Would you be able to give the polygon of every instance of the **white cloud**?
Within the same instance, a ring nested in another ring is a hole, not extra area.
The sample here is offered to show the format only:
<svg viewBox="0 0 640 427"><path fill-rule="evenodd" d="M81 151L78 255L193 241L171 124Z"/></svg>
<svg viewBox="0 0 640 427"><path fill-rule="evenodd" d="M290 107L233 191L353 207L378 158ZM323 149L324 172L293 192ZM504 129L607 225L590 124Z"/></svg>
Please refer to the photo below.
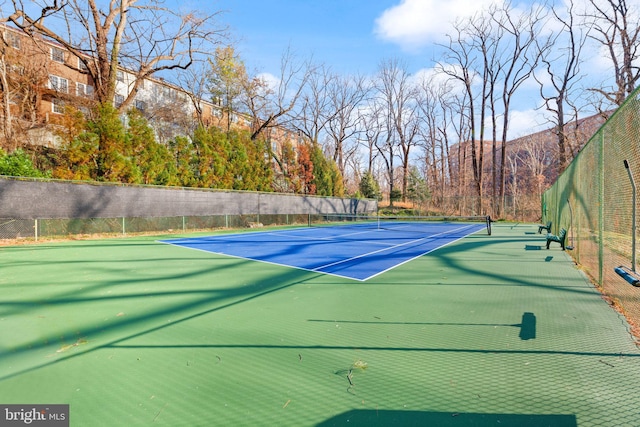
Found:
<svg viewBox="0 0 640 427"><path fill-rule="evenodd" d="M272 90L276 92L280 84L280 78L279 78L272 74L267 72L265 72L257 75L256 77L266 83L266 85Z"/></svg>
<svg viewBox="0 0 640 427"><path fill-rule="evenodd" d="M529 110L511 111L509 119L508 130L508 139L511 140L527 135L532 134L549 128L553 125L549 121L548 112L543 109L527 109ZM502 128L498 130L502 133Z"/></svg>
<svg viewBox="0 0 640 427"><path fill-rule="evenodd" d="M458 19L470 16L488 7L494 0L402 0L399 4L384 11L381 16L376 19L375 32L377 36L384 40L390 41L399 45L406 50L415 50L434 42L443 41L445 35L451 31L452 25Z"/></svg>

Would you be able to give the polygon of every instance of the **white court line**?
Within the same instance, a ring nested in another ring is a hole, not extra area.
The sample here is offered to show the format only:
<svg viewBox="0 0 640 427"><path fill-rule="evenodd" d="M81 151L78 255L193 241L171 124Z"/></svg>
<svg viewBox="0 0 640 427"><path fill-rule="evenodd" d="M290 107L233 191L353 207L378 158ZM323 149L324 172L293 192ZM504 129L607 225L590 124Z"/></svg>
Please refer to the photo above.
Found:
<svg viewBox="0 0 640 427"><path fill-rule="evenodd" d="M373 255L400 247L417 242L431 240L438 236L444 235L463 230L467 228L473 227L473 225L469 225L435 234L429 236L414 240L391 246L381 249L362 254L357 256L331 263L318 267L314 268L313 271L352 261L361 258ZM425 254L419 255L421 256Z"/></svg>
<svg viewBox="0 0 640 427"><path fill-rule="evenodd" d="M229 254L221 252L217 252L204 249L196 248L179 244L158 240L157 242L177 247L183 249L194 250L204 252L208 254L220 255L220 256L242 260L262 263L282 267L292 268L298 270L326 275L363 282L374 276L371 276L361 279L350 276L327 272L318 272L313 269L287 264L280 263L253 258L245 257L238 255Z"/></svg>
<svg viewBox="0 0 640 427"><path fill-rule="evenodd" d="M369 276L361 281L365 281L391 270L404 264L428 254L442 248L461 240L470 235L482 231L480 228L479 230L446 243L446 244L433 248L430 250L415 256L415 257L407 259L386 269ZM470 224L469 227L473 227Z"/></svg>
<svg viewBox="0 0 640 427"><path fill-rule="evenodd" d="M158 242L178 247L239 259L257 262L283 267L293 268L298 270L316 273L320 273L332 276L363 282L393 269L408 262L465 238L464 236L440 246L431 249L414 257L393 265L386 269L366 277L362 279L346 275L322 271L320 269L325 268L368 256L372 255L423 240L429 240L441 235L444 235L469 228L474 227L476 224L468 224L468 225L454 229L399 244L390 246L336 262L331 263L318 267L312 269L293 265L280 263L235 255L187 246L166 240ZM282 230L282 233L278 232L256 232L264 234L280 234L293 231L306 231L307 227L293 230ZM347 235L364 234L371 232L389 231L376 229L352 233ZM236 233L220 236L247 236L254 233ZM187 239L174 239L178 241ZM195 240L200 240L200 238L195 238ZM209 236L213 238L218 236ZM322 240L318 238L314 240ZM481 231L480 229L475 232Z"/></svg>

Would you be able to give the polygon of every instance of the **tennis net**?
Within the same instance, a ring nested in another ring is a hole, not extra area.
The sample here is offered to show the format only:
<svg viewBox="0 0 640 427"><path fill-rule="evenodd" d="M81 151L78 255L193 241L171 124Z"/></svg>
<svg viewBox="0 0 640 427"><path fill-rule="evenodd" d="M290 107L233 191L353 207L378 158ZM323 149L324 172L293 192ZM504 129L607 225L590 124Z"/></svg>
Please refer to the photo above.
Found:
<svg viewBox="0 0 640 427"><path fill-rule="evenodd" d="M488 216L383 216L340 214L309 215L309 226L316 227L320 226L349 227L406 231L424 232L427 228L431 228L438 224L449 224L453 223L470 224L474 223L485 224L487 235L491 235L491 223L494 221Z"/></svg>

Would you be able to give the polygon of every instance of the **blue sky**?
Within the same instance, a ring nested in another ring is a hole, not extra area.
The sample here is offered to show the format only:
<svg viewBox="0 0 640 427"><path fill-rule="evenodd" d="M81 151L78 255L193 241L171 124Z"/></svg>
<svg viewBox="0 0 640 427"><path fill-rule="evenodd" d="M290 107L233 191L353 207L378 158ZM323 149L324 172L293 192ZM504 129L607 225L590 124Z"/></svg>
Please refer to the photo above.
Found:
<svg viewBox="0 0 640 427"><path fill-rule="evenodd" d="M446 34L452 34L453 24L457 19L467 18L501 0L255 0L211 0L207 1L189 0L167 0L167 6L174 4L184 10L200 10L206 13L220 11L219 22L229 27L232 42L250 73L279 75L280 61L284 51L289 48L301 59L313 57L314 62L328 65L335 73L374 75L383 59L401 59L410 73L417 73L431 69L439 58L438 43L447 43ZM537 85L532 81L528 89L524 87L512 109L509 137L518 137L549 125L539 108L540 100ZM593 73L602 69L602 55L591 55L584 68ZM517 7L535 0L512 0L512 5ZM573 0L580 8L587 4L587 0ZM630 4L638 5L639 0L626 0ZM561 5L564 0L551 1Z"/></svg>
<svg viewBox="0 0 640 427"><path fill-rule="evenodd" d="M196 9L208 8L207 12L222 11L219 17L222 24L228 25L237 50L250 72L279 75L280 60L284 51L289 47L299 57L306 58L312 55L314 62L330 66L333 71L342 74L375 75L381 60L400 59L412 74L432 68L438 58L438 43L446 43L446 33L451 33L454 21L468 16L489 6L494 0L276 0L265 1L245 0L215 0L211 2L180 3L185 7ZM528 100L513 110L513 120L510 133L515 136L530 132L532 123L547 121L536 117L539 112L534 111L537 95L531 95Z"/></svg>
<svg viewBox="0 0 640 427"><path fill-rule="evenodd" d="M205 4L193 2L190 7L224 11L220 16L221 22L229 26L241 56L249 67L276 74L283 51L289 47L300 56L313 55L314 61L328 65L337 72L348 73L374 74L381 60L392 58L401 58L413 72L433 65L435 42L442 41L451 23L458 17L467 16L492 2L492 0L318 0L274 0L266 1L244 0L216 0Z"/></svg>
<svg viewBox="0 0 640 427"><path fill-rule="evenodd" d="M336 72L373 74L381 59L398 55L401 48L376 34L376 20L383 12L398 2L391 0L328 0L320 1L286 0L257 1L251 0L217 0L209 6L225 11L220 16L222 22L229 25L232 35L236 38L239 52L249 67L276 74L283 51L289 47L298 55L305 57L311 54L316 61L331 66Z"/></svg>

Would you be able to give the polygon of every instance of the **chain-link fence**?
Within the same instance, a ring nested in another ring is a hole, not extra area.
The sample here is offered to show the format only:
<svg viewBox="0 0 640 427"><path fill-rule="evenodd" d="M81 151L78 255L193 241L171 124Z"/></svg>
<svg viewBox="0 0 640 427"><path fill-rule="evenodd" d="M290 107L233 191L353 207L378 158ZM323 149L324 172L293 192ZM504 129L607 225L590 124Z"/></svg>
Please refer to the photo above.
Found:
<svg viewBox="0 0 640 427"><path fill-rule="evenodd" d="M596 133L549 190L545 192L542 199L543 221L552 221L552 231L555 235L563 228L568 229L567 244L573 257L601 288L604 295L621 311L626 314L632 326L640 325L640 289L632 286L614 271L617 267L622 266L633 275L634 263L634 213L632 184L634 175L640 179L640 93L637 89L627 100ZM635 334L640 336L640 329L636 329Z"/></svg>
<svg viewBox="0 0 640 427"><path fill-rule="evenodd" d="M64 238L72 236L95 235L119 235L161 232L180 232L232 228L246 228L279 225L307 225L314 218L310 214L255 214L253 215L223 215L201 216L151 217L121 218L92 218L54 219L0 219L0 240L33 240Z"/></svg>
<svg viewBox="0 0 640 427"><path fill-rule="evenodd" d="M478 210L478 196L457 196L435 197L424 202L410 205L422 215L450 215L465 216L488 215L495 219L496 218L512 221L533 222L540 220L540 195L528 194L524 194L516 196L510 195L505 196L504 203L500 197L484 196L482 199L482 208Z"/></svg>

